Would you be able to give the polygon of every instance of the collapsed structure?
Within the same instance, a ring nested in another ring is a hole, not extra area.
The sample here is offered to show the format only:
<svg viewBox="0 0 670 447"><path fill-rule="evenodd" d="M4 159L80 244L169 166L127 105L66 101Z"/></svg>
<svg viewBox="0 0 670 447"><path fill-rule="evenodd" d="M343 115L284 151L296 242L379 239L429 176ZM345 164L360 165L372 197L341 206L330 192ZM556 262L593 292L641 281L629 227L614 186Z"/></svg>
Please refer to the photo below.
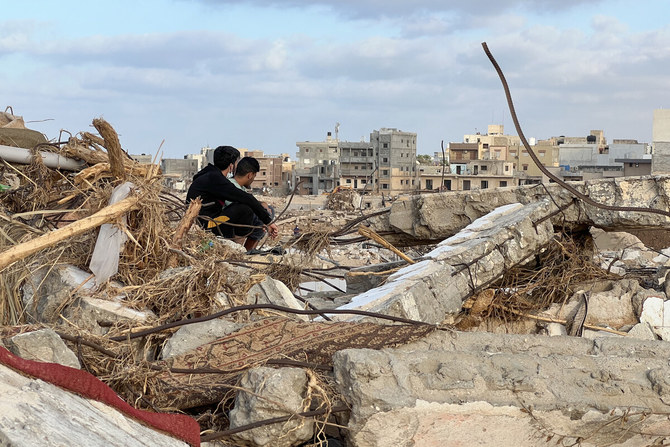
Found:
<svg viewBox="0 0 670 447"><path fill-rule="evenodd" d="M134 162L126 156L111 125L97 118L93 123L101 136L81 132L63 144L32 142L27 160L2 156L0 183L7 186L0 196L0 389L0 440L7 445L60 445L66 431L89 445L178 445L208 443L261 446L328 445L536 445L557 440L566 445L659 445L669 437L666 304L670 178L659 176L615 179L571 184L581 195L622 209L602 209L580 200L559 185L439 193L401 198L387 208L363 212L350 190L327 198L332 210L316 224L307 213L291 210L290 197L278 223L285 222L281 253L254 257L190 224L197 212L160 187L158 167ZM3 141L4 154L20 152L14 135ZM307 280L331 286L328 292L313 291ZM353 258L372 252L373 256L353 265ZM4 120L21 130L16 118L7 114ZM642 213L644 206L665 213ZM300 218L300 231L291 231Z"/></svg>

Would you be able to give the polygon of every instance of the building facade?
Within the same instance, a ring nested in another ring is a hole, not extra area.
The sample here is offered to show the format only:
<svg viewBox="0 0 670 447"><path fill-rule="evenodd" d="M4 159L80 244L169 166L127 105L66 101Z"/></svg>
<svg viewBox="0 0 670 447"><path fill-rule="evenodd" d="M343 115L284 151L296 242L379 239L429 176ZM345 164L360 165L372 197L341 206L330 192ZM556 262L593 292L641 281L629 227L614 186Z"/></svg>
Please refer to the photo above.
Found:
<svg viewBox="0 0 670 447"><path fill-rule="evenodd" d="M416 143L417 133L404 132L395 128L382 128L370 133L370 143L376 156L377 172L376 192L393 195L410 192L418 189L418 174L416 158Z"/></svg>

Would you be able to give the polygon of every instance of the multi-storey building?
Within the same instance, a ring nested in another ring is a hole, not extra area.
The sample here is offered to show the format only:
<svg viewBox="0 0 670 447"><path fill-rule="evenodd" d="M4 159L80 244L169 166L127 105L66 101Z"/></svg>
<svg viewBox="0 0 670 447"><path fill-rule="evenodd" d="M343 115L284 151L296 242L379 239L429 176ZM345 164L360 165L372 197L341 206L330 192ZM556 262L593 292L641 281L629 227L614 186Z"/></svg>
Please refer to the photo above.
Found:
<svg viewBox="0 0 670 447"><path fill-rule="evenodd" d="M392 195L409 192L418 189L418 173L416 159L416 133L406 132L393 128L381 128L370 133L370 142L376 156L377 168L377 180L376 191Z"/></svg>
<svg viewBox="0 0 670 447"><path fill-rule="evenodd" d="M478 149L477 159L484 159L486 151L490 153L490 147L503 147L521 144L518 136L504 134L504 126L501 124L492 124L488 126L487 133L483 135L479 133L468 135L464 135L463 139L463 143L470 143L477 144Z"/></svg>
<svg viewBox="0 0 670 447"><path fill-rule="evenodd" d="M356 142L340 141L339 144L340 157L339 161L340 167L340 184L346 186L350 187L358 191L374 191L375 185L375 173L376 160L373 146L368 142Z"/></svg>
<svg viewBox="0 0 670 447"><path fill-rule="evenodd" d="M332 137L332 133L328 131L326 141L316 142L305 141L296 143L298 149L293 184L300 184L298 191L301 194L317 194L334 189L339 183L339 171L336 166L339 164L339 156L338 139Z"/></svg>
<svg viewBox="0 0 670 447"><path fill-rule="evenodd" d="M653 149L652 164L652 174L665 174L670 173L670 109L656 109L653 113L652 144Z"/></svg>
<svg viewBox="0 0 670 447"><path fill-rule="evenodd" d="M164 182L167 187L181 191L186 191L190 185L194 175L199 171L199 164L197 159L190 159L186 157L182 159L163 159L161 162L161 170L163 174Z"/></svg>
<svg viewBox="0 0 670 447"><path fill-rule="evenodd" d="M527 184L548 183L549 179L534 162L525 147L521 145L512 145L507 148L507 155L506 160L512 163L512 167L519 184ZM555 139L541 140L531 147L541 164L551 172L557 175L560 169L559 164L559 147Z"/></svg>

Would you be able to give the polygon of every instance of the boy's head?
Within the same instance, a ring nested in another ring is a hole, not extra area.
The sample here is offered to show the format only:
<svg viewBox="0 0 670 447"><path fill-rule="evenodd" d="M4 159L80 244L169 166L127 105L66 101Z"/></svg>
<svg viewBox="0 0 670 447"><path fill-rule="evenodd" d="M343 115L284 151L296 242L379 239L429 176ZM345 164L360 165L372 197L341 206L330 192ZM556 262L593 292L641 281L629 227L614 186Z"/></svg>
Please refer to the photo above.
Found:
<svg viewBox="0 0 670 447"><path fill-rule="evenodd" d="M242 186L246 187L250 187L254 180L256 175L260 170L260 166L258 160L252 157L243 157L237 164L235 172L235 178L238 183Z"/></svg>
<svg viewBox="0 0 670 447"><path fill-rule="evenodd" d="M223 171L229 168L232 163L233 167L240 156L240 152L235 148L231 146L220 146L215 149L213 159L213 163L215 166Z"/></svg>

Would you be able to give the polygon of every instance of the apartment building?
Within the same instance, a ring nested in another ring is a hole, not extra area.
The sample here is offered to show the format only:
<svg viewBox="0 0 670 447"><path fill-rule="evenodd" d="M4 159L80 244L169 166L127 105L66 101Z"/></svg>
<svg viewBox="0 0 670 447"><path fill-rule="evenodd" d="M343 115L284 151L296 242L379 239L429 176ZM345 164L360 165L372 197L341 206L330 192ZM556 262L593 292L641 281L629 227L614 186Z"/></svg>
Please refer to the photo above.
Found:
<svg viewBox="0 0 670 447"><path fill-rule="evenodd" d="M652 142L652 149L653 153L652 160L652 174L666 174L670 173L670 109L656 109L653 113Z"/></svg>
<svg viewBox="0 0 670 447"><path fill-rule="evenodd" d="M376 156L377 169L376 178L377 176L376 192L393 195L410 192L418 189L418 173L416 159L416 133L402 131L395 128L381 128L370 133L370 142Z"/></svg>
<svg viewBox="0 0 670 447"><path fill-rule="evenodd" d="M305 141L295 143L298 148L293 181L294 185L300 183L298 190L298 194L311 194L316 195L330 190L339 185L339 154L338 139L332 137L332 132L327 132L326 140L317 142Z"/></svg>
<svg viewBox="0 0 670 447"><path fill-rule="evenodd" d="M374 191L375 183L375 173L376 159L373 146L368 142L357 142L339 141L340 160L340 184L346 186L350 187L360 192L367 191Z"/></svg>
<svg viewBox="0 0 670 447"><path fill-rule="evenodd" d="M519 184L529 184L548 183L549 179L534 162L525 147L521 145L513 145L507 148L507 153L506 160L512 163L512 167ZM555 139L550 139L546 140L541 140L531 147L541 164L554 174L558 174L560 170L559 163L559 147Z"/></svg>
<svg viewBox="0 0 670 447"><path fill-rule="evenodd" d="M498 148L521 144L519 137L514 135L504 135L504 126L501 124L492 124L487 126L487 133L483 134L477 133L463 136L463 143L473 144L477 144L478 150L477 159L485 159L488 152L490 157L490 148L494 146Z"/></svg>

